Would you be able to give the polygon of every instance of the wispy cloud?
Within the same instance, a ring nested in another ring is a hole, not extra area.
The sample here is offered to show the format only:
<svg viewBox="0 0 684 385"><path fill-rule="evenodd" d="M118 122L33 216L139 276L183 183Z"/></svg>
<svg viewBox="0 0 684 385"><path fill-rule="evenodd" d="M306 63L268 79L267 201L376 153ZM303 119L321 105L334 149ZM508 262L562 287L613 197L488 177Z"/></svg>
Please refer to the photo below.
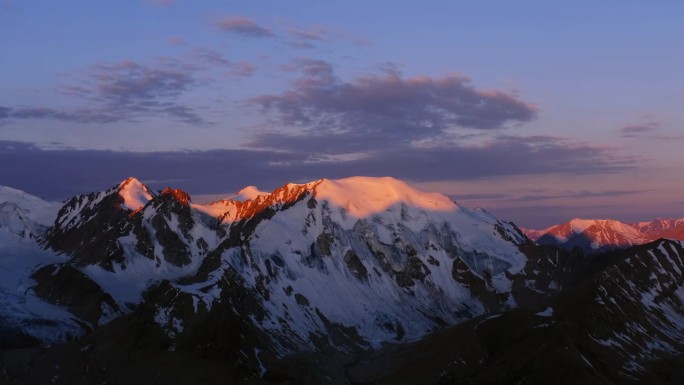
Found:
<svg viewBox="0 0 684 385"><path fill-rule="evenodd" d="M315 43L325 42L330 40L330 38L328 30L322 27L318 27L308 30L293 27L288 29L289 37L287 44L296 49L313 49L317 47Z"/></svg>
<svg viewBox="0 0 684 385"><path fill-rule="evenodd" d="M502 91L479 90L472 85L470 79L464 76L456 75L435 78L426 76L405 78L397 70L387 70L381 73L362 76L345 83L337 77L331 64L322 60L300 59L283 67L286 71L297 71L301 75L292 82L290 89L280 94L263 95L250 99L249 103L273 114L277 126L292 127L295 131L290 133L270 132L257 137L251 144L256 147L281 148L285 147L289 149L308 147L307 143L328 140L336 145L326 150L340 153L357 151L384 145L408 144L414 141L443 135L453 128L465 128L484 130L496 130L505 128L511 124L527 122L536 117L537 109L535 105L521 100L518 96Z"/></svg>
<svg viewBox="0 0 684 385"><path fill-rule="evenodd" d="M651 120L641 123L633 124L624 126L618 129L618 131L623 138L641 139L640 140L646 139L664 141L673 141L684 140L684 135L671 135L663 132L663 123L655 120ZM652 118L652 114L647 114L643 117Z"/></svg>
<svg viewBox="0 0 684 385"><path fill-rule="evenodd" d="M280 28L277 33L273 28L265 26L248 17L237 15L222 17L215 17L213 20L214 27L220 31L237 35L249 38L275 38L282 43L290 47L301 50L306 49L314 49L325 43L340 42L345 42L360 46L364 46L369 44L369 40L365 38L357 37L339 31L335 31L325 26L318 26L306 28L295 26L288 22L280 22Z"/></svg>
<svg viewBox="0 0 684 385"><path fill-rule="evenodd" d="M40 119L45 119L62 121L80 123L110 123L121 120L121 117L103 110L83 108L69 111L63 111L50 108L40 107L24 107L12 108L0 106L0 124L3 120Z"/></svg>
<svg viewBox="0 0 684 385"><path fill-rule="evenodd" d="M639 194L655 191L654 189L641 189L635 190L614 190L592 191L569 191L552 193L552 192L544 194L527 194L522 196L509 198L509 201L519 201L521 202L571 198L574 199L584 199L604 197L614 197Z"/></svg>
<svg viewBox="0 0 684 385"><path fill-rule="evenodd" d="M72 95L84 97L100 105L100 110L116 114L121 120L125 120L152 114L157 115L164 115L189 124L204 124L208 123L191 107L180 103L178 99L181 95L207 82L195 76L191 67L173 60L166 60L153 65L148 65L130 61L124 61L116 63L99 63L89 67L83 74L83 79L76 85L61 87L59 91Z"/></svg>
<svg viewBox="0 0 684 385"><path fill-rule="evenodd" d="M619 130L623 137L634 137L642 135L648 133L652 133L658 130L661 125L660 122L651 121L648 122L623 126Z"/></svg>
<svg viewBox="0 0 684 385"><path fill-rule="evenodd" d="M227 70L232 77L246 77L252 75L257 67L247 62L232 62L219 52L202 46L191 49L181 58L157 58L153 63L141 63L129 60L112 63L101 62L89 66L79 71L73 83L56 87L59 93L80 98L83 105L72 108L54 108L42 106L0 106L0 125L10 120L35 119L54 120L81 123L106 123L142 120L155 116L167 117L171 120L192 125L207 125L212 124L203 118L198 108L183 102L183 96L199 87L212 83L212 78L206 75L207 71L218 69Z"/></svg>
<svg viewBox="0 0 684 385"><path fill-rule="evenodd" d="M107 123L144 119L151 116L164 116L183 123L195 125L205 125L209 123L201 117L194 107L185 104L180 101L181 96L199 86L207 83L206 79L195 76L195 66L175 60L160 60L152 65L129 61L123 61L115 63L98 63L90 66L81 71L74 84L57 87L57 91L63 94L78 97L85 101L85 106L59 109L41 106L19 106L15 107L5 106L0 111L0 121L30 119L56 120L80 123Z"/></svg>
<svg viewBox="0 0 684 385"><path fill-rule="evenodd" d="M225 56L218 52L209 48L201 46L197 46L192 49L189 54L191 65L202 68L210 67L215 66L228 66L232 63Z"/></svg>
<svg viewBox="0 0 684 385"><path fill-rule="evenodd" d="M648 124L626 126L620 129L621 132L629 134L630 133L639 133L650 132L656 130L659 126L659 124L655 123L646 123Z"/></svg>
<svg viewBox="0 0 684 385"><path fill-rule="evenodd" d="M253 75L257 68L255 64L244 61L239 61L237 62L230 60L221 53L206 47L199 46L192 49L188 55L188 62L185 66L189 68L208 70L216 68L223 70L227 70L225 73L231 77L248 77Z"/></svg>
<svg viewBox="0 0 684 385"><path fill-rule="evenodd" d="M80 85L74 85L61 88L61 90L67 93L89 97L107 103L118 105L128 105L141 102L154 102L167 98L175 97L197 85L200 81L194 78L191 72L182 68L169 65L153 66L138 63L131 61L124 61L116 63L98 63L87 69L84 80Z"/></svg>
<svg viewBox="0 0 684 385"><path fill-rule="evenodd" d="M219 30L247 37L261 38L276 37L275 33L269 28L259 25L251 19L241 16L229 16L216 20L215 25Z"/></svg>
<svg viewBox="0 0 684 385"><path fill-rule="evenodd" d="M528 191L511 193L496 193L484 192L464 194L460 194L454 197L460 201L494 201L517 202L525 202L564 199L586 199L606 197L615 197L640 194L658 191L654 189L636 189L614 190L606 190L592 191L588 190L574 191L563 190L558 191L543 189L533 189Z"/></svg>
<svg viewBox="0 0 684 385"><path fill-rule="evenodd" d="M478 200L496 200L509 198L511 194L497 193L489 193L485 192L481 193L460 194L451 198L456 199L461 201Z"/></svg>
<svg viewBox="0 0 684 385"><path fill-rule="evenodd" d="M306 40L320 41L324 41L329 39L329 33L327 29L323 27L317 27L310 29L290 28L289 33L295 37Z"/></svg>
<svg viewBox="0 0 684 385"><path fill-rule="evenodd" d="M293 48L300 50L308 50L317 48L318 47L314 44L308 41L304 40L291 40L293 41L288 41L286 44Z"/></svg>
<svg viewBox="0 0 684 385"><path fill-rule="evenodd" d="M355 45L364 46L369 44L369 40L362 38L354 37L342 32L334 31L322 26L307 29L298 27L291 27L287 29L289 37L287 41L287 44L296 49L311 49L316 48L318 44L333 41L342 41L354 44Z"/></svg>

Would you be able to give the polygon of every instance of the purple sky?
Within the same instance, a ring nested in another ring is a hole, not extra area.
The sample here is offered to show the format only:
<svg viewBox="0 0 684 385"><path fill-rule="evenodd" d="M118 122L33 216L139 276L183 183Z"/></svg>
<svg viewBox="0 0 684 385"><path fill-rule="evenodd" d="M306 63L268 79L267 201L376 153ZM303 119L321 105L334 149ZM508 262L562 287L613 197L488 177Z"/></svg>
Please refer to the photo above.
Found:
<svg viewBox="0 0 684 385"><path fill-rule="evenodd" d="M58 201L78 193L104 189L131 175L157 189L167 186L184 188L200 201L227 194L250 184L268 190L286 183L360 175L398 177L427 190L443 192L467 207L482 206L501 218L529 227L544 227L575 217L645 220L660 216L684 217L684 76L684 30L681 19L684 3L677 1L582 1L565 4L536 1L428 2L376 1L319 2L136 0L104 3L81 0L54 2L0 0L0 183Z"/></svg>

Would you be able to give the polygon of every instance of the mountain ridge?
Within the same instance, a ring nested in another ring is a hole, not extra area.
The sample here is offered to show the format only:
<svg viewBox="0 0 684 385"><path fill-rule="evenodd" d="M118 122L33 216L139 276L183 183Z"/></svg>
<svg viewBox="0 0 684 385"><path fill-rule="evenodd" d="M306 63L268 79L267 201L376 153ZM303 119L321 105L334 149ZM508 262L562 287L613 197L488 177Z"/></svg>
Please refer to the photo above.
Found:
<svg viewBox="0 0 684 385"><path fill-rule="evenodd" d="M225 287L211 276L228 272L239 275L262 299L265 309L250 309L274 320L285 313L291 325L309 325L304 328L278 326L276 333L295 339L302 346L324 346L308 341L309 328L325 335L338 333L339 346L374 345L389 338L416 338L444 324L450 324L490 309L514 306L510 291L512 283L504 271L519 274L526 258L517 248L528 240L513 224L502 222L483 211L470 211L457 205L444 195L422 192L394 178L355 177L338 180L323 179L303 184L288 183L268 194L258 193L245 201L226 199L206 205L195 204L185 191L167 188L156 194L135 178L129 178L107 190L73 197L66 201L42 239L43 246L70 257L69 268L48 267L32 276L39 283L37 292L50 300L78 296L78 292L55 295L51 290L64 290L62 281L84 286L96 285L102 289L101 305L94 307L86 302L72 303L94 327L122 314L141 301L150 285L170 280L194 303L203 302L209 311ZM328 307L325 296L356 289L356 300L347 302L345 310ZM197 281L216 288L214 294L196 291ZM174 331L174 322L159 314L157 320ZM408 325L400 321L408 310L415 322ZM377 309L370 318L360 306ZM429 307L414 298L424 298L435 302ZM382 303L394 297L396 309ZM322 287L331 292L316 300ZM301 285L317 276L318 283ZM297 310L285 305L293 299ZM358 305L358 297L371 302ZM456 315L445 309L460 308ZM416 302L412 310L403 303ZM369 292L369 285L377 288Z"/></svg>
<svg viewBox="0 0 684 385"><path fill-rule="evenodd" d="M684 240L684 218L657 218L651 221L627 223L611 219L584 219L574 218L567 222L539 230L522 228L523 232L531 239L541 244L552 244L568 249L578 247L587 252L598 252L648 243L661 238L680 240Z"/></svg>
<svg viewBox="0 0 684 385"><path fill-rule="evenodd" d="M540 348L550 357L562 357L579 376L600 384L650 377L646 368L672 358L679 346L684 347L684 334L671 331L683 320L683 242L661 241L600 253L534 243L513 223L499 220L484 209L468 210L443 195L423 192L394 178L353 177L340 180L323 179L301 184L288 183L267 194L249 186L232 198L199 205L183 190L168 188L155 192L133 177L104 190L72 197L54 212L54 221L25 238L0 220L0 262L8 269L0 271L0 335L0 364L10 368L0 378L14 384L42 383L56 377L63 383L186 383L194 376L219 384L231 377L235 383L405 383L425 382L451 383L471 377L475 383L519 381L518 373L537 373L554 363L506 340ZM443 346L442 335L455 347L466 340L473 348L448 349L435 365L411 366L393 351L424 355L421 349ZM573 221L567 228L585 231L599 224L622 229L612 221ZM678 221L641 222L639 228L673 232ZM40 212L15 204L27 221ZM568 338L583 344L564 353ZM321 361L325 357L345 363L337 368ZM598 377L588 367L602 368ZM179 367L169 367L164 362L177 362ZM552 341L542 338L549 331Z"/></svg>

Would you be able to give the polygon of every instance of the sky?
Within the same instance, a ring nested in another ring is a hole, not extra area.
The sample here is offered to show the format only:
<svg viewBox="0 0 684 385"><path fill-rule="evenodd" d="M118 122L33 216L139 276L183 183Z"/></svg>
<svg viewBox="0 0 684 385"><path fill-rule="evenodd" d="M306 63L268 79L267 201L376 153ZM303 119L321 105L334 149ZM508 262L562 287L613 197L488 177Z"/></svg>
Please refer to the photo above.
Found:
<svg viewBox="0 0 684 385"><path fill-rule="evenodd" d="M391 1L129 0L107 1L65 0L60 2L0 0L0 183L52 200L63 200L73 195L107 188L132 175L156 190L168 186L187 190L195 201L217 199L252 184L267 191L287 183L358 175L398 177L424 190L442 192L467 208L483 207L498 217L529 228L542 228L574 218L613 218L629 222L660 217L684 217L684 29L684 1L668 1Z"/></svg>

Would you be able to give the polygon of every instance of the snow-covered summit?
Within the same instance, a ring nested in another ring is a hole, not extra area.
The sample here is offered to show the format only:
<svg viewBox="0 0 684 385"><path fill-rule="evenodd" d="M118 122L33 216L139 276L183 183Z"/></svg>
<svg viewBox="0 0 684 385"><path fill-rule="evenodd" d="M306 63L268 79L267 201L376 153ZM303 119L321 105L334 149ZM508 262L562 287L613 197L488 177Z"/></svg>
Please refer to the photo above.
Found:
<svg viewBox="0 0 684 385"><path fill-rule="evenodd" d="M293 204L304 196L309 195L316 200L343 209L346 215L355 218L367 218L401 204L420 210L445 213L457 211L459 207L447 197L441 194L423 192L402 181L389 177L378 178L359 176L335 180L321 179L301 184L289 183L269 193L260 190L255 186L247 186L233 196L207 205L192 205L195 209L220 218L223 223L231 223L249 218L270 207Z"/></svg>
<svg viewBox="0 0 684 385"><path fill-rule="evenodd" d="M141 208L153 198L154 194L142 183L137 178L129 177L118 185L118 192L124 201L122 205L127 208L134 211Z"/></svg>
<svg viewBox="0 0 684 385"><path fill-rule="evenodd" d="M0 232L4 232L6 236L13 235L22 238L35 238L44 233L48 226L52 224L61 204L54 202L49 202L20 190L4 186L0 186Z"/></svg>
<svg viewBox="0 0 684 385"><path fill-rule="evenodd" d="M54 221L56 215L61 205L59 202L48 202L38 197L17 189L5 186L0 186L0 203L12 203L25 212L25 216L30 220L45 226L51 225Z"/></svg>
<svg viewBox="0 0 684 385"><path fill-rule="evenodd" d="M573 234L579 234L588 232L611 231L619 234L626 240L632 241L635 244L641 241L641 235L637 229L630 225L616 220L606 219L585 219L575 218L568 222L568 224ZM561 229L552 229L548 231L554 234L558 233L561 237L566 235Z"/></svg>
<svg viewBox="0 0 684 385"><path fill-rule="evenodd" d="M599 251L616 248L621 248L650 242L659 238L684 239L684 219L664 219L660 218L647 222L624 223L617 220L607 219L584 219L576 218L564 223L541 230L526 229L524 233L541 244L556 244L568 248L578 246L586 251Z"/></svg>
<svg viewBox="0 0 684 385"><path fill-rule="evenodd" d="M648 222L640 222L630 224L652 239L663 238L679 240L684 240L684 218L656 218L655 220Z"/></svg>
<svg viewBox="0 0 684 385"><path fill-rule="evenodd" d="M16 204L11 202L0 203L0 234L5 233L13 234L22 238L33 238L41 234L45 231L45 227L35 222L30 219L28 211L23 209ZM7 235L0 235L1 238Z"/></svg>
<svg viewBox="0 0 684 385"><path fill-rule="evenodd" d="M260 306L269 321L260 321L258 327L271 330L277 338L294 339L292 344L310 347L309 333L330 333L323 318L355 328L369 346L376 346L383 341L421 336L443 323L454 324L486 311L513 306L511 274L520 274L528 258L517 247L528 241L513 224L499 221L484 210L473 211L460 207L445 195L421 191L395 178L352 177L338 180L321 179L302 184L288 183L267 194L252 186L244 188L234 197L205 205L195 203L182 190L166 189L156 196L137 179L131 178L107 190L74 197L65 204L46 239L46 244L54 250L70 256L70 262L96 283L123 308L140 300L143 292L160 280L175 281L179 290L210 308L221 298L225 282L216 279L233 270L249 291L255 290L259 297L253 306ZM287 319L287 325L271 321ZM351 294L341 300L339 293Z"/></svg>
<svg viewBox="0 0 684 385"><path fill-rule="evenodd" d="M458 208L454 202L442 194L422 192L402 181L389 177L376 178L372 177L356 177L334 180L323 179L308 184L312 189L317 200L324 200L347 209L348 213L356 217L364 217L384 211L391 206L401 202L417 208L432 211L453 211Z"/></svg>

